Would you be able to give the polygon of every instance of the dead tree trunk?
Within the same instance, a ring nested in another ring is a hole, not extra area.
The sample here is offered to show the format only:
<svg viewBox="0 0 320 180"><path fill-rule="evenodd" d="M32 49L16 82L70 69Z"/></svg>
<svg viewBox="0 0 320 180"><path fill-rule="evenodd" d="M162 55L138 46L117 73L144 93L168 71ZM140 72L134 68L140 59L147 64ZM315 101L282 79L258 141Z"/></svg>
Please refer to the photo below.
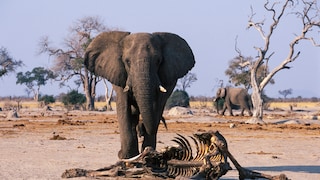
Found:
<svg viewBox="0 0 320 180"><path fill-rule="evenodd" d="M262 93L260 89L259 88L257 81L257 77L256 72L257 72L257 68L253 68L255 67L251 68L251 84L253 89L251 97L252 102L253 106L253 113L252 118L245 122L248 123L258 123L263 124L263 100L261 96Z"/></svg>
<svg viewBox="0 0 320 180"><path fill-rule="evenodd" d="M105 79L103 79L103 80L105 87L105 95L106 105L106 109L107 111L111 111L113 110L111 105L111 101L113 94L113 87L111 87L110 95L109 93L109 89L107 83Z"/></svg>
<svg viewBox="0 0 320 180"><path fill-rule="evenodd" d="M92 111L95 109L95 98L96 84L97 80L96 79L97 77L90 73L86 70L85 71L85 75L83 77L83 83L86 99L86 109Z"/></svg>

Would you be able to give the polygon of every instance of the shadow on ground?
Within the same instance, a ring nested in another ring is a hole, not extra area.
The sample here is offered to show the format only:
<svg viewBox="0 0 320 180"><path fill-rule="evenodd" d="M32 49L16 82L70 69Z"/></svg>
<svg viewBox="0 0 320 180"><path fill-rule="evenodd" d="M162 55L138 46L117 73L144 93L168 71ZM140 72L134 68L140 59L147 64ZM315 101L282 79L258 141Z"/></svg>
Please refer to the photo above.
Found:
<svg viewBox="0 0 320 180"><path fill-rule="evenodd" d="M247 167L248 169L256 171L280 171L278 172L285 171L299 172L314 173L320 173L320 166L318 165L297 165L293 166L287 165L289 166L279 166L261 167Z"/></svg>

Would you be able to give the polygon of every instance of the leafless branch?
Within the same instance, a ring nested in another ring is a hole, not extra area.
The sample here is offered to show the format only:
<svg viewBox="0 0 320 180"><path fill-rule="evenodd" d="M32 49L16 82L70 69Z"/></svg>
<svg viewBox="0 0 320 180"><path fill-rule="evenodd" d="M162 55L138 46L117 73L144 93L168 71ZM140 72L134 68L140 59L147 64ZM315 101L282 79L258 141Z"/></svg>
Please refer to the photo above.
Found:
<svg viewBox="0 0 320 180"><path fill-rule="evenodd" d="M310 40L313 45L313 46L318 47L320 47L320 44L317 44L315 40L311 37L312 38L307 38L307 40Z"/></svg>
<svg viewBox="0 0 320 180"><path fill-rule="evenodd" d="M240 49L237 47L237 42L238 36L236 36L235 41L235 50L238 54L238 56L240 60L239 66L243 68L247 66L251 67L249 66L251 65L250 61L245 61Z"/></svg>
<svg viewBox="0 0 320 180"><path fill-rule="evenodd" d="M238 54L239 57L242 63L243 57L241 51L237 46L237 42L238 36L236 36L235 41L235 50Z"/></svg>

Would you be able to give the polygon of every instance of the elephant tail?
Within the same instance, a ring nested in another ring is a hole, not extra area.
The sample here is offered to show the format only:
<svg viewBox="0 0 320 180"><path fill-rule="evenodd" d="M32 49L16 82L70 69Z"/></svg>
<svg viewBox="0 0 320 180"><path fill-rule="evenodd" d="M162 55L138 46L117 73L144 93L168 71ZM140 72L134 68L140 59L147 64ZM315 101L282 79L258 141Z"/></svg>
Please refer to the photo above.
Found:
<svg viewBox="0 0 320 180"><path fill-rule="evenodd" d="M161 120L163 123L166 129L167 130L168 130L166 122L164 117L162 115Z"/></svg>

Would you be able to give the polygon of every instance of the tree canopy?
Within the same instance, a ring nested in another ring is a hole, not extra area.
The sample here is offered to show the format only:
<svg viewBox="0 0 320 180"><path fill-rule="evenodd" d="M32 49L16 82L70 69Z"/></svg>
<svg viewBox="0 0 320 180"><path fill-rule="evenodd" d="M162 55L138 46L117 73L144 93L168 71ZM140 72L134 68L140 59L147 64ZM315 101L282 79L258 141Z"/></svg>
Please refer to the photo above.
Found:
<svg viewBox="0 0 320 180"><path fill-rule="evenodd" d="M15 70L23 65L23 62L20 60L14 60L14 58L10 56L10 55L7 49L3 47L0 47L0 77L6 75L11 72L15 72Z"/></svg>
<svg viewBox="0 0 320 180"><path fill-rule="evenodd" d="M34 100L38 101L39 95L40 87L46 85L47 81L51 79L55 79L56 77L56 76L52 70L46 69L43 67L35 67L32 71L28 71L24 73L22 72L17 73L17 79L16 84L25 84L27 88L27 90L32 91L34 95Z"/></svg>
<svg viewBox="0 0 320 180"><path fill-rule="evenodd" d="M252 86L251 85L251 74L250 67L246 65L249 63L252 64L254 60L253 59L252 57L246 57L238 56L229 61L229 66L225 73L228 77L229 75L229 83L231 83L235 85L235 86L239 86L243 85L248 91ZM266 76L269 72L268 67L266 64L260 65L257 71L257 79L258 83L261 83L262 81ZM271 78L270 83L270 84L274 84L276 82L272 79Z"/></svg>
<svg viewBox="0 0 320 180"><path fill-rule="evenodd" d="M280 90L278 91L280 95L284 96L285 100L286 99L288 95L292 94L292 89L290 88L291 89Z"/></svg>

